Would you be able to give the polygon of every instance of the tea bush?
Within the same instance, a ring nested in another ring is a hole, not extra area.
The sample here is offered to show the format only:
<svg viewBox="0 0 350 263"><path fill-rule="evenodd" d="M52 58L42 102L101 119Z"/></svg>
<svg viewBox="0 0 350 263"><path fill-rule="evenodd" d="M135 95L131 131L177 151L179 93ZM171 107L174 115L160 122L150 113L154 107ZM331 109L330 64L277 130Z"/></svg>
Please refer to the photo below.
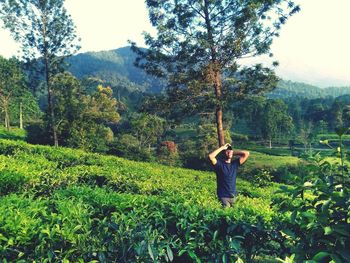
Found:
<svg viewBox="0 0 350 263"><path fill-rule="evenodd" d="M266 187L238 178L237 187L240 192L234 207L230 209L222 209L216 198L216 189L215 174L211 172L203 172L148 163L130 161L115 157L89 153L65 148L54 148L4 140L0 140L0 167L1 183L0 211L4 211L0 217L0 262L32 262L145 262L234 262L241 257L249 263L258 256L262 258L266 255L279 255L280 247L285 240L276 229L276 222L281 221L281 216L271 205L271 200L283 194L273 194L280 185L272 183Z"/></svg>

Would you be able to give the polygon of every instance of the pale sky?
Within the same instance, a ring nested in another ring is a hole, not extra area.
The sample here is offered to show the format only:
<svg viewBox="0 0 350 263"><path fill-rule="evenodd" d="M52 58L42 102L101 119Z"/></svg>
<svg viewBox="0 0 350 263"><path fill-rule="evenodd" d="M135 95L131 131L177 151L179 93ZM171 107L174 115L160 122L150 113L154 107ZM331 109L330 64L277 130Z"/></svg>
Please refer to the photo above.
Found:
<svg viewBox="0 0 350 263"><path fill-rule="evenodd" d="M331 86L350 86L350 0L295 0L301 5L301 11L290 18L283 27L279 38L275 39L271 49L274 54L273 59L279 61L280 65L276 71L281 78L296 81L301 81L322 87ZM150 32L153 30L149 22L146 8L143 0L66 0L66 6L73 19L77 29L78 36L82 39L80 52L107 50L114 49L128 45L127 40L131 39L143 47L142 31ZM7 57L17 54L18 45L12 40L8 32L0 28L0 55Z"/></svg>

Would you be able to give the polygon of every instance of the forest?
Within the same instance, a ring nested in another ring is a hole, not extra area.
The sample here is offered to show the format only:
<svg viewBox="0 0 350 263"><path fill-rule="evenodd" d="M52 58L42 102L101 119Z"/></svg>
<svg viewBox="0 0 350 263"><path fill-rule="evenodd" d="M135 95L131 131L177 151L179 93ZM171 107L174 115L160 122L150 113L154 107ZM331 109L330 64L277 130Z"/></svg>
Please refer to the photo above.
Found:
<svg viewBox="0 0 350 263"><path fill-rule="evenodd" d="M157 31L157 35L144 34L147 48L140 47L132 41L125 47L108 51L79 53L79 40L73 20L64 7L64 0L48 1L0 0L0 18L13 37L21 46L21 56L9 58L0 57L0 250L1 262L300 262L350 262L349 176L347 147L350 143L350 87L335 87L323 88L279 78L274 70L279 64L274 61L270 67L260 64L245 66L238 64L242 57L269 54L272 41L290 17L298 14L300 7L291 1L281 0L266 1L188 0L146 1L150 20ZM207 154L228 142L236 149L250 150L250 158L240 169L237 181L238 200L232 208L222 208L215 195L215 175Z"/></svg>

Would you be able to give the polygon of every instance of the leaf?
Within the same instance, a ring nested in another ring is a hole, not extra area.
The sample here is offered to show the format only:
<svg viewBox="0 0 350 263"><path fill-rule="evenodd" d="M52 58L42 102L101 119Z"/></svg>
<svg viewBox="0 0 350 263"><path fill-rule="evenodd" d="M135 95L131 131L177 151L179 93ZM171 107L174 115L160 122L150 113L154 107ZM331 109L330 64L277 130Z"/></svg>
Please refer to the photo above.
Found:
<svg viewBox="0 0 350 263"><path fill-rule="evenodd" d="M75 232L81 229L82 229L82 225L78 225L74 227L73 232Z"/></svg>
<svg viewBox="0 0 350 263"><path fill-rule="evenodd" d="M198 257L196 255L193 251L187 251L189 255L192 259L196 259L196 263L198 261Z"/></svg>
<svg viewBox="0 0 350 263"><path fill-rule="evenodd" d="M328 226L324 228L325 235L329 235L329 234L333 233L333 231L331 227L329 226Z"/></svg>
<svg viewBox="0 0 350 263"><path fill-rule="evenodd" d="M316 217L315 214L314 214L310 212L302 212L301 214L306 217L310 219L314 219Z"/></svg>
<svg viewBox="0 0 350 263"><path fill-rule="evenodd" d="M8 240L4 235L0 233L0 240L7 241Z"/></svg>
<svg viewBox="0 0 350 263"><path fill-rule="evenodd" d="M152 260L154 261L154 255L150 244L148 244L148 252Z"/></svg>
<svg viewBox="0 0 350 263"><path fill-rule="evenodd" d="M295 233L289 229L285 229L281 231L280 231L282 235L283 236L289 238L295 238Z"/></svg>
<svg viewBox="0 0 350 263"><path fill-rule="evenodd" d="M297 210L296 210L292 212L291 217L290 217L292 222L296 222L295 221L297 214Z"/></svg>
<svg viewBox="0 0 350 263"><path fill-rule="evenodd" d="M327 257L331 255L327 252L320 252L316 254L313 258L313 260L317 262L322 260Z"/></svg>
<svg viewBox="0 0 350 263"><path fill-rule="evenodd" d="M215 241L218 235L218 231L216 230L213 235L213 240Z"/></svg>
<svg viewBox="0 0 350 263"><path fill-rule="evenodd" d="M167 248L167 254L170 261L173 261L173 253L170 247L168 245Z"/></svg>
<svg viewBox="0 0 350 263"><path fill-rule="evenodd" d="M325 204L323 204L321 209L323 213L327 211L328 211L331 201L332 200L327 200L327 201L323 203Z"/></svg>
<svg viewBox="0 0 350 263"><path fill-rule="evenodd" d="M305 187L310 187L314 185L310 182L306 182L302 185Z"/></svg>
<svg viewBox="0 0 350 263"><path fill-rule="evenodd" d="M234 240L231 242L231 246L235 251L239 251L240 247L240 243L238 241Z"/></svg>

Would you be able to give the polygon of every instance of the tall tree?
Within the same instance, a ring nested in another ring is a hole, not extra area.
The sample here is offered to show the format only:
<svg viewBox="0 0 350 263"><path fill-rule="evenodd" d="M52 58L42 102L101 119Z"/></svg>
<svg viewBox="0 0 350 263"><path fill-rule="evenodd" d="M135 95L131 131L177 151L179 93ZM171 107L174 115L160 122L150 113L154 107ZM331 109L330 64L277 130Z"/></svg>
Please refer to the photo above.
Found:
<svg viewBox="0 0 350 263"><path fill-rule="evenodd" d="M58 140L53 102L53 92L51 82L54 75L62 70L62 67L65 57L75 52L79 47L76 41L75 27L71 18L64 7L64 0L2 0L0 3L0 15L4 23L5 27L9 29L15 40L21 44L23 58L28 62L32 61L40 58L40 63L36 63L39 73L43 74L46 84L48 104L49 126L52 132L54 145L58 146Z"/></svg>
<svg viewBox="0 0 350 263"><path fill-rule="evenodd" d="M156 38L145 32L145 41L149 48L147 50L138 48L133 42L133 50L139 54L135 64L144 68L148 73L167 79L171 91L168 97L174 101L182 100L185 106L191 106L185 110L190 113L199 109L210 108L215 109L216 122L219 145L224 145L224 136L222 119L224 106L231 98L238 98L250 93L258 93L267 89L272 89L277 79L271 70L260 65L239 70L238 59L249 56L254 56L269 53L273 38L277 36L280 28L292 14L298 11L299 7L289 0L166 0L162 1L154 0L146 0L152 25L158 30Z"/></svg>

